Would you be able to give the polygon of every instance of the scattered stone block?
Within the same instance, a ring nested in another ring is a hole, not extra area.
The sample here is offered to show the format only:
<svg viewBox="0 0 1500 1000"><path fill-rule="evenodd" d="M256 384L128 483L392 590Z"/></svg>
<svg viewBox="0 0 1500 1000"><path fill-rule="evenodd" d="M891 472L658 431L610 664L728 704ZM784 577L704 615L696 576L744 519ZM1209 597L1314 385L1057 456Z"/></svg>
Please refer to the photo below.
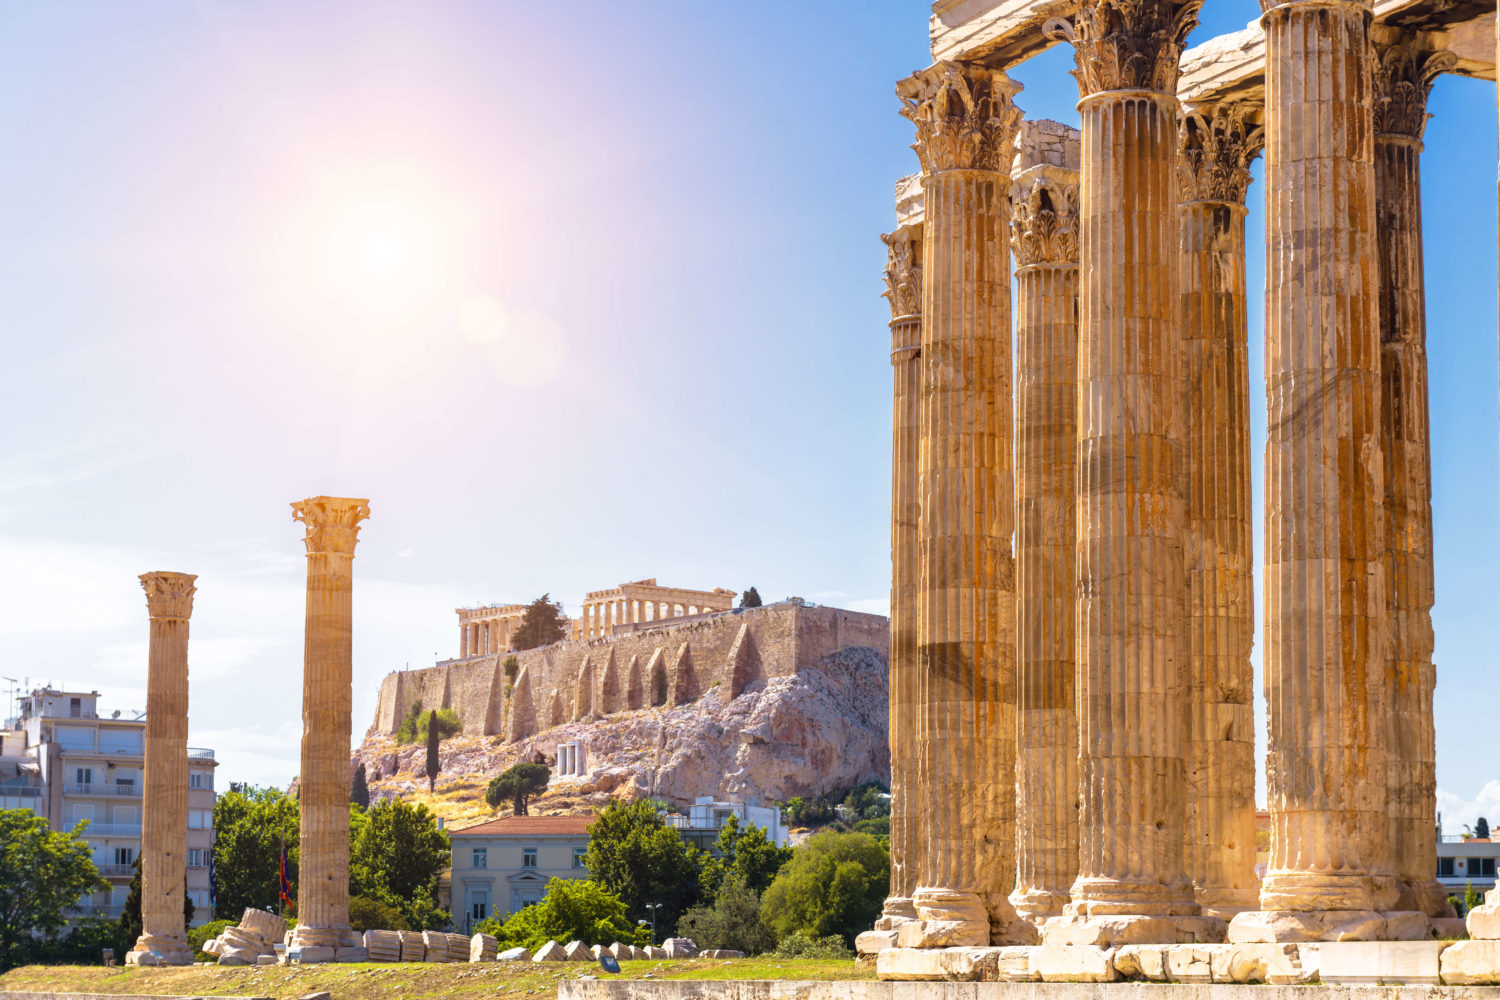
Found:
<svg viewBox="0 0 1500 1000"><path fill-rule="evenodd" d="M856 936L855 943L856 954L876 954L884 949L898 947L897 940L898 932L895 928L890 930L876 930L866 931Z"/></svg>
<svg viewBox="0 0 1500 1000"><path fill-rule="evenodd" d="M401 950L400 961L405 962L420 962L425 961L425 941L422 933L414 931L400 931Z"/></svg>
<svg viewBox="0 0 1500 1000"><path fill-rule="evenodd" d="M316 946L305 946L300 949L297 960L301 964L318 964L332 962L336 960L336 949L330 947Z"/></svg>
<svg viewBox="0 0 1500 1000"><path fill-rule="evenodd" d="M1044 945L1030 949L1030 970L1032 975L1038 977L1044 982L1113 982L1119 979L1113 964L1111 951L1087 945Z"/></svg>
<svg viewBox="0 0 1500 1000"><path fill-rule="evenodd" d="M326 991L320 991L318 992L310 993L302 996L299 1000L331 1000L331 993Z"/></svg>
<svg viewBox="0 0 1500 1000"><path fill-rule="evenodd" d="M1500 940L1485 939L1453 942L1440 954L1440 980L1445 985L1500 985Z"/></svg>
<svg viewBox="0 0 1500 1000"><path fill-rule="evenodd" d="M1486 897L1486 903L1471 909L1466 918L1467 932L1470 938L1478 940L1500 940L1500 904L1489 902L1489 895L1500 895L1491 890Z"/></svg>
<svg viewBox="0 0 1500 1000"><path fill-rule="evenodd" d="M695 942L688 938L682 937L673 937L665 940L662 947L669 959L686 959L696 957L699 950Z"/></svg>
<svg viewBox="0 0 1500 1000"><path fill-rule="evenodd" d="M258 955L256 961L256 965L261 966L272 966L277 965L279 960L275 954L270 955Z"/></svg>
<svg viewBox="0 0 1500 1000"><path fill-rule="evenodd" d="M746 956L742 951L730 949L719 949L714 957L721 959L742 959Z"/></svg>
<svg viewBox="0 0 1500 1000"><path fill-rule="evenodd" d="M564 960L574 962L588 962L593 960L593 954L589 947L580 941L576 940L569 943L564 950Z"/></svg>
<svg viewBox="0 0 1500 1000"><path fill-rule="evenodd" d="M605 947L596 943L590 949L593 960L598 961L605 952Z"/></svg>
<svg viewBox="0 0 1500 1000"><path fill-rule="evenodd" d="M475 933L470 941L469 961L472 963L477 962L490 962L496 960L498 949L497 939L492 935L481 933Z"/></svg>
<svg viewBox="0 0 1500 1000"><path fill-rule="evenodd" d="M1218 945L1178 945L1169 948L1166 954L1167 977L1170 982L1194 984L1212 982L1211 961L1214 948L1223 947Z"/></svg>
<svg viewBox="0 0 1500 1000"><path fill-rule="evenodd" d="M1428 918L1433 927L1434 936L1439 939L1458 940L1470 936L1464 918L1449 917Z"/></svg>
<svg viewBox="0 0 1500 1000"><path fill-rule="evenodd" d="M425 949L424 960L429 963L441 963L449 961L447 933L438 931L423 931L422 936Z"/></svg>
<svg viewBox="0 0 1500 1000"><path fill-rule="evenodd" d="M656 946L648 946L645 950L645 958L652 960L661 960L667 958L665 951L661 948Z"/></svg>
<svg viewBox="0 0 1500 1000"><path fill-rule="evenodd" d="M397 962L401 960L401 937L399 932L384 930L367 930L362 937L370 961L387 962Z"/></svg>
<svg viewBox="0 0 1500 1000"><path fill-rule="evenodd" d="M218 955L217 964L224 966L247 966L255 963L259 956L253 952L245 949L227 948Z"/></svg>
<svg viewBox="0 0 1500 1000"><path fill-rule="evenodd" d="M1347 941L1303 945L1301 951L1305 954L1315 952L1318 972L1321 982L1335 984L1438 984L1440 980L1440 955L1452 943L1436 941Z"/></svg>
<svg viewBox="0 0 1500 1000"><path fill-rule="evenodd" d="M450 962L466 962L470 960L471 944L471 938L465 935L456 933L446 934L447 944L447 954Z"/></svg>
<svg viewBox="0 0 1500 1000"><path fill-rule="evenodd" d="M498 953L496 957L497 961L511 962L512 961L521 962L532 961L532 954L525 947L516 947Z"/></svg>
<svg viewBox="0 0 1500 1000"><path fill-rule="evenodd" d="M333 961L345 963L355 963L368 961L368 954L363 945L354 945L335 948Z"/></svg>
<svg viewBox="0 0 1500 1000"><path fill-rule="evenodd" d="M553 941L549 941L533 955L532 962L558 962L567 960L564 947Z"/></svg>

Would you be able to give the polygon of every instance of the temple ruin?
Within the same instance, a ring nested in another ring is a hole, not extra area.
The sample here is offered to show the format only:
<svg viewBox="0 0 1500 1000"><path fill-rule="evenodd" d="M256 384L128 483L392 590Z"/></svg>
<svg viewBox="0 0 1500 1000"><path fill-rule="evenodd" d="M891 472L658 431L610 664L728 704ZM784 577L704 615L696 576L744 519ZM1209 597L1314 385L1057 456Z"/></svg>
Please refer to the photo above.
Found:
<svg viewBox="0 0 1500 1000"><path fill-rule="evenodd" d="M1110 978L1152 966L1169 979L1175 946L1228 957L1212 981L1296 981L1311 956L1341 954L1387 981L1467 982L1475 967L1500 976L1499 896L1469 921L1470 942L1438 941L1464 932L1434 875L1433 578L1419 163L1428 94L1440 73L1496 78L1495 6L1428 0L1263 0L1260 22L1184 52L1202 0L937 0L930 25L933 65L896 84L921 173L897 184L897 229L885 236L894 390L891 659L892 889L883 917L859 943L886 978ZM1251 162L1266 158L1265 694L1269 711L1270 869L1258 880L1254 867L1253 582L1245 215ZM1074 49L1080 127L1025 120L1007 69L1057 42ZM1386 969L1374 943L1400 941L1405 971ZM1150 962L1126 949L1165 945Z"/></svg>

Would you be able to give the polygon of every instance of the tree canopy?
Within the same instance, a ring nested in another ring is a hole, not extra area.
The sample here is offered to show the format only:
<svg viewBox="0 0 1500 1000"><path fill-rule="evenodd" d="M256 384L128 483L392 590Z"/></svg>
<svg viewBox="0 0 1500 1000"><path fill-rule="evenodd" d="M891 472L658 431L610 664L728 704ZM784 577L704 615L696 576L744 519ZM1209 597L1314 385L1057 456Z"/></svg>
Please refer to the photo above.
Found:
<svg viewBox="0 0 1500 1000"><path fill-rule="evenodd" d="M81 896L107 887L91 857L89 847L83 837L84 823L68 832L50 830L46 819L27 809L0 810L0 972L13 966L18 946L36 931L51 937L66 923L65 911L74 907Z"/></svg>
<svg viewBox="0 0 1500 1000"><path fill-rule="evenodd" d="M678 933L692 939L701 949L737 949L749 955L770 951L776 944L776 938L761 918L761 903L759 895L747 885L740 872L730 872L719 885L711 904L691 908L684 913L677 926Z"/></svg>
<svg viewBox="0 0 1500 1000"><path fill-rule="evenodd" d="M763 606L763 603L756 587L752 586L741 594L740 608L754 608Z"/></svg>
<svg viewBox="0 0 1500 1000"><path fill-rule="evenodd" d="M511 647L516 650L524 650L542 646L565 639L568 633L567 620L563 614L561 602L551 602L547 593L527 605L520 623L512 635Z"/></svg>
<svg viewBox="0 0 1500 1000"><path fill-rule="evenodd" d="M216 800L214 811L215 917L238 920L246 908L252 907L277 912L279 900L279 865L281 844L286 843L287 869L292 898L296 898L300 822L298 802L280 789L234 784Z"/></svg>
<svg viewBox="0 0 1500 1000"><path fill-rule="evenodd" d="M439 774L441 769L440 748L441 734L437 721L437 711L433 710L429 715L426 745L426 755L425 772L429 779L429 792L434 791L436 778Z"/></svg>
<svg viewBox="0 0 1500 1000"><path fill-rule="evenodd" d="M856 935L871 926L878 916L889 889L890 862L887 850L872 836L861 833L823 833L812 836L793 855L762 896L762 918L779 939L801 931L817 939L837 933L851 946Z"/></svg>
<svg viewBox="0 0 1500 1000"><path fill-rule="evenodd" d="M504 802L510 802L515 816L528 815L528 799L543 793L550 779L551 771L545 764L522 762L511 766L490 781L486 793L486 801L492 809L498 809Z"/></svg>
<svg viewBox="0 0 1500 1000"><path fill-rule="evenodd" d="M721 891L721 885L733 878L738 878L743 887L758 896L766 890L782 868L793 856L792 848L778 848L770 841L761 827L751 823L741 824L732 814L721 829L712 855L704 858L700 879L704 899L715 899Z"/></svg>
<svg viewBox="0 0 1500 1000"><path fill-rule="evenodd" d="M523 947L533 951L550 940L562 942L581 941L586 945L621 943L645 945L648 934L628 917L625 904L591 880L553 878L548 884L546 896L539 902L515 912L503 923L494 919L486 920L471 930L495 935L500 948Z"/></svg>
<svg viewBox="0 0 1500 1000"><path fill-rule="evenodd" d="M657 804L648 800L626 804L610 803L597 815L589 829L589 844L583 861L591 879L624 903L630 920L651 919L647 904L660 904L655 921L660 939L672 934L682 913L697 902L700 894L699 877L703 862L703 854L684 842L676 830L667 826Z"/></svg>
<svg viewBox="0 0 1500 1000"><path fill-rule="evenodd" d="M367 811L356 810L351 817L350 894L399 910L411 929L435 929L446 923L447 915L436 906L439 875L449 865L450 847L448 835L437 827L436 816L422 804L410 804L396 798L380 802Z"/></svg>
<svg viewBox="0 0 1500 1000"><path fill-rule="evenodd" d="M366 809L370 806L370 792L368 787L366 767L362 760L357 766L351 782L351 790L350 797L351 803Z"/></svg>

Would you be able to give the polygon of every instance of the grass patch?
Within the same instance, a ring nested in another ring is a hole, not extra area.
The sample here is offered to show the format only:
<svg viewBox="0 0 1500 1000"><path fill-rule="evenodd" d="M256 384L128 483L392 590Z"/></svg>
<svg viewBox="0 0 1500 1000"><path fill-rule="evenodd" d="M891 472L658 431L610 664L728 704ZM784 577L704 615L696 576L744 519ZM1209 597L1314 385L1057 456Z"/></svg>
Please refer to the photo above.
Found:
<svg viewBox="0 0 1500 1000"><path fill-rule="evenodd" d="M559 980L609 976L593 963L359 963L280 967L237 967L195 966L163 969L78 966L27 966L0 976L0 991L48 991L130 995L246 996L292 998L326 990L340 1000L473 1000L502 997L555 999ZM791 960L760 957L740 960L636 961L622 963L621 979L775 980L817 980L874 979L873 970L858 970L852 961Z"/></svg>

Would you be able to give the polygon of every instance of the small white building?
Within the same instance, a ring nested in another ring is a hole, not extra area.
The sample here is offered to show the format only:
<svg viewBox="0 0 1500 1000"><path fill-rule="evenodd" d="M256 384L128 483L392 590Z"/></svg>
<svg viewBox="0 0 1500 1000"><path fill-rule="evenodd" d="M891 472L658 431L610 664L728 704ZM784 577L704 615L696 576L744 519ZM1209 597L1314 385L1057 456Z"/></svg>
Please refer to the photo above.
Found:
<svg viewBox="0 0 1500 1000"><path fill-rule="evenodd" d="M789 841L789 834L783 823L779 808L762 806L753 800L749 802L716 801L712 796L697 797L687 815L671 814L666 817L667 825L677 829L685 840L706 851L711 849L717 840L720 831L732 815L740 825L749 824L759 827L766 833L767 839L777 847L786 847Z"/></svg>
<svg viewBox="0 0 1500 1000"><path fill-rule="evenodd" d="M1497 860L1500 860L1500 843L1487 839L1472 838L1468 839L1452 835L1441 837L1437 846L1437 879L1449 893L1462 899L1469 885L1482 895L1496 884Z"/></svg>
<svg viewBox="0 0 1500 1000"><path fill-rule="evenodd" d="M588 828L594 816L508 816L451 832L451 911L454 926L462 933L490 916L501 920L545 897L547 883L554 878L586 879L589 875L582 861L588 845Z"/></svg>

